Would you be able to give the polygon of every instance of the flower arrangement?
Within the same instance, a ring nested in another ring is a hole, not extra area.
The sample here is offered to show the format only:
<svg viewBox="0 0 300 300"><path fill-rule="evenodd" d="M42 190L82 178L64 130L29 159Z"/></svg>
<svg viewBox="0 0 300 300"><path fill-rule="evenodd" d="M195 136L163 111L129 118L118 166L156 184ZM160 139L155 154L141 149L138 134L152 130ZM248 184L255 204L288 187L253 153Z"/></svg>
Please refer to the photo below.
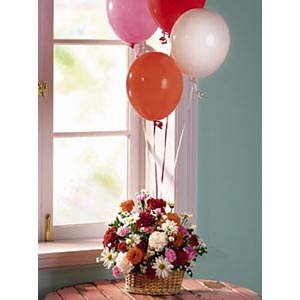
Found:
<svg viewBox="0 0 300 300"><path fill-rule="evenodd" d="M148 279L161 278L167 278L174 270L181 270L185 271L192 277L191 269L198 255L202 255L208 252L205 242L196 235L195 228L190 222L191 214L184 213L180 216L174 212L174 202L167 202L162 199L156 199L152 197L148 191L143 190L136 194L136 201L130 200L125 201L120 204L120 209L114 221L110 222L104 236L103 244L104 248L100 257L97 257L97 262L100 262L108 269L112 268L112 275L117 278L121 273L126 274L133 272L146 275Z"/></svg>

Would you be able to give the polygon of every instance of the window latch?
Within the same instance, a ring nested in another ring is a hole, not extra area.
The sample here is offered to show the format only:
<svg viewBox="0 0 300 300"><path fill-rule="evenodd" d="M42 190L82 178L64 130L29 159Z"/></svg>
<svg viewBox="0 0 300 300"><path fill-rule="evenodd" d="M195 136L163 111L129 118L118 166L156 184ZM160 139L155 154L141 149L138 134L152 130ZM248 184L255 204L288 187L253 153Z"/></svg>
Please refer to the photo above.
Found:
<svg viewBox="0 0 300 300"><path fill-rule="evenodd" d="M51 215L49 214L47 214L46 217L45 235L45 239L46 243L48 241L50 241L50 237L51 221Z"/></svg>
<svg viewBox="0 0 300 300"><path fill-rule="evenodd" d="M40 96L45 97L47 94L47 81L39 81L38 84L38 96Z"/></svg>

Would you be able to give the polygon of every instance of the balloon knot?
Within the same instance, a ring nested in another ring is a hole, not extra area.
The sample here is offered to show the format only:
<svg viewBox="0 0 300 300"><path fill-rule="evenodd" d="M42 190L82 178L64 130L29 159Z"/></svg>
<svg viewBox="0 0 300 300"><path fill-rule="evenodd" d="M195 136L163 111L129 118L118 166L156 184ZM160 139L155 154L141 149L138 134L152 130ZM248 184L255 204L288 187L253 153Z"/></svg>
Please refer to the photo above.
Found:
<svg viewBox="0 0 300 300"><path fill-rule="evenodd" d="M197 91L197 96L199 100L203 98L205 95L203 91Z"/></svg>
<svg viewBox="0 0 300 300"><path fill-rule="evenodd" d="M166 37L167 33L163 31L162 30L162 35L163 33L162 37L159 38L159 40L160 40L162 44L167 44L167 40Z"/></svg>
<svg viewBox="0 0 300 300"><path fill-rule="evenodd" d="M158 120L157 120L153 121L153 123L154 127L158 127L160 129L164 128L163 127L163 122Z"/></svg>

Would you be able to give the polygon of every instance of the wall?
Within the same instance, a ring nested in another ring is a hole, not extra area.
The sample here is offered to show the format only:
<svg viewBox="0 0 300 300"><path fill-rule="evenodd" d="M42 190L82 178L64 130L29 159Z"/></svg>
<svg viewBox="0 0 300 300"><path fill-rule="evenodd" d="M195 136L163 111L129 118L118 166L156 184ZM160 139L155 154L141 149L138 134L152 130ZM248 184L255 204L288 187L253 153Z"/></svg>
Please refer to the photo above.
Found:
<svg viewBox="0 0 300 300"><path fill-rule="evenodd" d="M199 81L199 87L205 91L205 97L199 104L198 203L198 231L207 242L209 254L198 262L196 276L202 278L210 278L230 282L250 288L260 293L262 288L261 283L261 174L261 0L228 0L224 1L214 0L207 0L207 7L219 12L225 19L231 31L231 47L227 59L218 71L211 76Z"/></svg>
<svg viewBox="0 0 300 300"><path fill-rule="evenodd" d="M45 294L49 292L65 286L72 285L77 283L88 282L96 280L107 279L113 279L111 270L106 270L100 265L93 267L89 267L69 268L57 270L51 270L39 271L38 276L38 299L41 300L44 298Z"/></svg>
<svg viewBox="0 0 300 300"><path fill-rule="evenodd" d="M231 35L231 47L228 58L218 71L206 79L200 80L199 87L205 91L205 97L199 104L199 150L198 171L199 176L198 231L205 239L208 245L209 254L200 259L194 272L194 277L207 278L226 281L245 286L261 293L261 1L257 0L248 1L244 0L207 0L207 7L215 10L223 16L230 27ZM45 293L63 286L81 282L112 277L110 271L106 271L99 267L95 267L39 272L39 300L43 299Z"/></svg>

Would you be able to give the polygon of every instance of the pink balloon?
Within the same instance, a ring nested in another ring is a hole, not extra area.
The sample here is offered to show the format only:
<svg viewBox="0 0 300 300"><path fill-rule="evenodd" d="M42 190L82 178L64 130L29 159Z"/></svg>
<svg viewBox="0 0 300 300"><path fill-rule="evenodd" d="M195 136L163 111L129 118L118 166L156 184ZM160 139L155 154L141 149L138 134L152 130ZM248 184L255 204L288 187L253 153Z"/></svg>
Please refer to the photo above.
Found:
<svg viewBox="0 0 300 300"><path fill-rule="evenodd" d="M150 11L148 7L147 0L106 0L106 8L109 21L110 24L117 36L122 40L130 44L136 44L144 41L148 39L156 30L157 26L152 17Z"/></svg>

